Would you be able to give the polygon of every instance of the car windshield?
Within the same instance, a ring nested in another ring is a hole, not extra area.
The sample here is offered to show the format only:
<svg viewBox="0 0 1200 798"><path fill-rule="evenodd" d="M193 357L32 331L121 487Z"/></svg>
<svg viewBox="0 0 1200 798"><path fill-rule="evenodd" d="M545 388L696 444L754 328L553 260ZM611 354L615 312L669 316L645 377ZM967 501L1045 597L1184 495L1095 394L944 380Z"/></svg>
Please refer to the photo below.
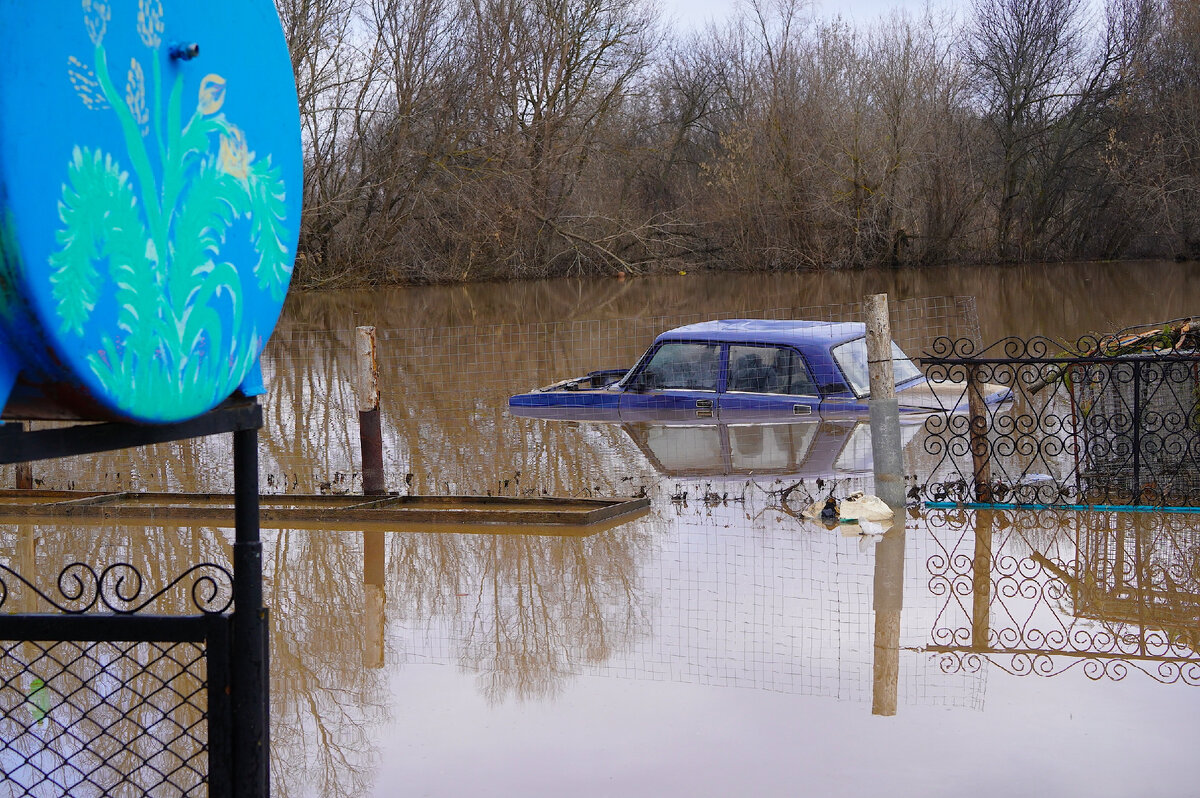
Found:
<svg viewBox="0 0 1200 798"><path fill-rule="evenodd" d="M840 367L854 393L859 397L869 396L869 371L865 337L845 342L832 348L833 357ZM894 374L894 382L897 386L923 376L921 372L894 342L891 343Z"/></svg>

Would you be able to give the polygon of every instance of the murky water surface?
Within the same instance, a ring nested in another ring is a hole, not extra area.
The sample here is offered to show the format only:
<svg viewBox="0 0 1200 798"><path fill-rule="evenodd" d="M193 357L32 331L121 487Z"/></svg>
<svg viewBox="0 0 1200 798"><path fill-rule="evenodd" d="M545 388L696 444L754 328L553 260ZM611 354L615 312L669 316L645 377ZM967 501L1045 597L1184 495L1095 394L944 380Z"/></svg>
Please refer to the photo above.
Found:
<svg viewBox="0 0 1200 798"><path fill-rule="evenodd" d="M1187 315L1200 309L1200 268L1191 263L1108 263L1002 269L812 275L727 275L293 295L265 360L269 389L261 451L262 488L269 493L359 492L353 327L378 326L388 489L403 493L650 497L650 512L626 524L585 535L318 530L266 530L267 603L272 607L273 788L276 795L767 796L814 795L1196 795L1192 732L1200 705L1200 538L1196 516L912 509L901 529L878 540L804 521L796 514L819 484L871 491L869 427L852 422L686 430L512 418L506 396L595 368L628 366L660 329L716 316L818 317L884 290L906 310L897 321L909 350L938 335L1071 337ZM5 528L4 555L51 575L73 560L129 559L156 580L200 558L227 562L230 531L197 527L66 529L49 525ZM45 487L230 490L228 442L215 440L38 468ZM920 435L907 436L906 471L922 468Z"/></svg>

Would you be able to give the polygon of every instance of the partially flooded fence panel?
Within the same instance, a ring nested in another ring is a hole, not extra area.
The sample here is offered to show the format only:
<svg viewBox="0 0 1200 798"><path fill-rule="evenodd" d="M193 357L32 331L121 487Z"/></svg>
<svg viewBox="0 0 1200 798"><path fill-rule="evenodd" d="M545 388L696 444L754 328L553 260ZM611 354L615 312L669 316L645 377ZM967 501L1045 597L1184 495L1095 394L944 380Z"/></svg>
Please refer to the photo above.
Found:
<svg viewBox="0 0 1200 798"><path fill-rule="evenodd" d="M923 568L928 594L941 599L922 651L934 657L945 674L983 673L989 664L1015 676L1052 677L1075 669L1093 680L1120 680L1135 671L1163 684L1200 685L1200 642L1197 638L1200 590L1192 560L1200 538L1189 516L1176 513L988 509L933 509L927 514L929 555Z"/></svg>
<svg viewBox="0 0 1200 798"><path fill-rule="evenodd" d="M972 342L940 339L920 357L931 383L942 387L944 410L926 419L921 494L927 501L996 503L1001 505L1198 507L1200 499L1200 354L1189 332L1167 327L1158 339L1143 333L1084 338L1070 345L1044 338L1008 338L980 350ZM971 403L968 413L961 412L959 395L990 395L994 401Z"/></svg>

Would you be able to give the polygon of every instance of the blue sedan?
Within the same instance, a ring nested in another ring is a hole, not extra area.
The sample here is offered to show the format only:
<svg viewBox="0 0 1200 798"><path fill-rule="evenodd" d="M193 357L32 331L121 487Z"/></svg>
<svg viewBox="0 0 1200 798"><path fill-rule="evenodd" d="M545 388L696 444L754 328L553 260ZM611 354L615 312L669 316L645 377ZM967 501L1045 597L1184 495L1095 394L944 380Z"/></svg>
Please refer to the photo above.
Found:
<svg viewBox="0 0 1200 798"><path fill-rule="evenodd" d="M865 330L863 323L777 320L721 320L683 326L661 333L632 369L599 371L510 397L508 406L515 415L544 418L608 421L644 421L696 423L697 419L730 423L787 419L861 417L868 413L869 388ZM901 413L924 413L959 409L965 402L962 384L931 385L916 365L893 343L894 377ZM998 386L989 386L988 403L1004 400L1008 391Z"/></svg>

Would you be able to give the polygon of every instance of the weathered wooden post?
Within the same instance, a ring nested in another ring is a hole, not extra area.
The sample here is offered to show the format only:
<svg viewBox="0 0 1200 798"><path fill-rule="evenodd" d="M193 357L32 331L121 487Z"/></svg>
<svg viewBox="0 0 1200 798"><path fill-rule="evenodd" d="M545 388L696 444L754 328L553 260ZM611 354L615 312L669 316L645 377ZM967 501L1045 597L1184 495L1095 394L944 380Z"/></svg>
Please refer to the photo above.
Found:
<svg viewBox="0 0 1200 798"><path fill-rule="evenodd" d="M864 304L870 395L868 403L870 418L873 468L876 494L900 516L905 504L901 439L900 435L898 401L895 394L892 347L888 306L886 293L868 296Z"/></svg>
<svg viewBox="0 0 1200 798"><path fill-rule="evenodd" d="M382 435L379 406L378 372L375 326L361 326L356 329L358 371L358 392L360 446L362 463L363 493L369 495L385 494Z"/></svg>
<svg viewBox="0 0 1200 798"><path fill-rule="evenodd" d="M872 715L895 716L897 709L899 670L899 653L903 591L905 530L902 521L887 532L875 548L875 564L873 590L873 608L875 613L872 696Z"/></svg>
<svg viewBox="0 0 1200 798"><path fill-rule="evenodd" d="M972 455L973 471L973 484L976 501L982 503L992 503L992 495L990 473L990 457L988 439L988 424L983 382L980 377L978 365L973 365L968 368L966 389L968 401L970 446Z"/></svg>

